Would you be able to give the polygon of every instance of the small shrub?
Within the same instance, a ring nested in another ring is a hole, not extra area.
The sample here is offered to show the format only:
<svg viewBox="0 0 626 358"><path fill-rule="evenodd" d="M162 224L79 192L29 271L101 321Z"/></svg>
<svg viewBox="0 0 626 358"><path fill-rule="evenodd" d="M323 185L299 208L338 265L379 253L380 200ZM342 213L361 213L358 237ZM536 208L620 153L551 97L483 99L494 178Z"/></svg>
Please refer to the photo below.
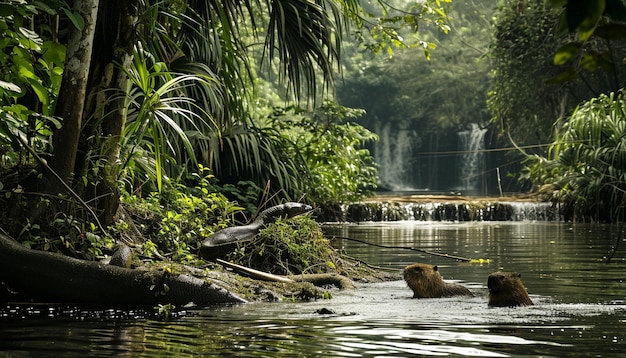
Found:
<svg viewBox="0 0 626 358"><path fill-rule="evenodd" d="M239 264L275 274L285 275L307 273L324 273L337 271L338 265L338 255L323 234L318 223L306 215L288 219L281 219L261 230L252 241L241 243L239 249L229 255L228 259Z"/></svg>

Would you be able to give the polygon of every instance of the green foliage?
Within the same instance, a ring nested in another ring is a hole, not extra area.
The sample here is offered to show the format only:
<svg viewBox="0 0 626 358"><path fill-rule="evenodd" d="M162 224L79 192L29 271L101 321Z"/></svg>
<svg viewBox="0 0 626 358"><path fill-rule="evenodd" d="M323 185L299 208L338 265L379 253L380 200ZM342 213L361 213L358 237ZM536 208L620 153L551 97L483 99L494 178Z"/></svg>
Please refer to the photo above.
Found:
<svg viewBox="0 0 626 358"><path fill-rule="evenodd" d="M613 40L592 36L580 41L567 34L567 29L558 29L556 25L560 21L562 25L570 13L548 6L542 1L506 1L498 10L494 24L494 35L490 52L492 63L492 78L488 101L488 107L492 116L492 123L498 129L500 143L512 142L514 146L525 146L524 155L535 153L541 155L544 144L553 141L566 119L581 102L622 88L625 77L618 65L626 55L623 45ZM551 1L552 5L561 6L567 3L582 5L591 1ZM615 31L614 25L602 23Z"/></svg>
<svg viewBox="0 0 626 358"><path fill-rule="evenodd" d="M231 200L234 200L237 204L243 208L246 213L251 214L256 212L259 200L259 196L264 192L264 189L257 186L255 182L249 180L243 181L239 181L234 184L228 184L220 185L216 177L210 186L212 192L220 193Z"/></svg>
<svg viewBox="0 0 626 358"><path fill-rule="evenodd" d="M167 319L171 318L176 309L176 306L171 304L158 304L158 305L154 307L154 309L157 314L160 318Z"/></svg>
<svg viewBox="0 0 626 358"><path fill-rule="evenodd" d="M488 81L488 63L483 56L487 53L490 33L490 21L493 4L475 4L462 2L448 5L449 33L445 34L437 27L422 23L420 38L436 46L438 50L432 53L433 62L422 61L419 48L410 48L395 52L392 59L380 59L359 51L344 58L345 80L337 89L339 102L347 106L365 109L367 113L361 122L368 128L374 130L377 125L388 124L396 128L413 129L423 138L429 133L440 133L448 129L456 130L467 123L485 123L488 119L485 104L485 94Z"/></svg>
<svg viewBox="0 0 626 358"><path fill-rule="evenodd" d="M620 0L550 0L548 2L551 6L564 8L560 18L559 33L572 32L577 32L579 40L587 40L597 31L603 32L602 26L607 24L603 20L603 15L611 20L616 21L626 21L626 4Z"/></svg>
<svg viewBox="0 0 626 358"><path fill-rule="evenodd" d="M557 138L548 149L547 156L534 155L528 159L523 178L529 180L543 192L547 192L554 199L561 200L574 218L607 221L626 220L626 104L622 91L619 94L602 95L583 104L576 109L569 120L558 132Z"/></svg>
<svg viewBox="0 0 626 358"><path fill-rule="evenodd" d="M234 219L234 215L244 209L225 199L223 195L212 191L211 184L213 177L206 168L200 167L198 173L187 179L186 185L179 184L173 187L166 187L160 192L153 192L145 199L128 195L122 198L123 204L144 236L145 240L143 251L149 256L156 251L167 253L172 259L186 263L196 260L195 254L199 243L215 231L225 227L232 223Z"/></svg>
<svg viewBox="0 0 626 358"><path fill-rule="evenodd" d="M340 203L358 200L375 188L377 181L377 172L375 164L364 144L379 139L375 134L353 122L363 114L363 110L347 108L328 101L318 109L309 115L293 109L277 109L272 118L272 127L277 128L295 145L288 156L301 159L303 164L301 168L302 191L307 201L318 203Z"/></svg>
<svg viewBox="0 0 626 358"><path fill-rule="evenodd" d="M449 0L427 0L416 2L366 2L362 4L363 9L354 15L356 24L355 36L361 46L375 54L383 53L390 57L394 56L394 49L418 49L423 52L424 57L429 60L431 56L431 51L437 47L436 43L423 36L420 30L426 25L437 29L442 32L446 33L450 30L449 19L446 13L446 6L453 1Z"/></svg>
<svg viewBox="0 0 626 358"><path fill-rule="evenodd" d="M85 211L75 208L71 215L60 210L56 202L44 197L29 196L19 190L14 190L6 193L0 201L0 205L14 214L20 214L26 218L25 222L12 222L5 212L0 218L1 227L29 248L52 252L62 253L85 259L95 259L103 255L103 250L110 248L113 244L113 240L103 235L97 226L88 220ZM45 217L38 220L32 219L29 213L33 207L36 212L55 212L55 216Z"/></svg>
<svg viewBox="0 0 626 358"><path fill-rule="evenodd" d="M551 82L558 83L578 78L587 71L592 73L601 69L609 76L613 78L615 86L611 91L615 91L624 86L619 69L624 59L623 45L626 38L626 4L619 0L586 0L582 1L564 0L552 0L548 3L557 8L564 7L560 15L558 35L576 34L570 37L568 42L557 49L553 59L555 64L564 66L561 72L552 78Z"/></svg>
<svg viewBox="0 0 626 358"><path fill-rule="evenodd" d="M22 136L32 140L32 144L38 149L45 149L52 129L60 126L60 120L53 116L56 100L60 87L65 56L65 46L53 41L43 39L33 26L34 17L41 14L54 15L62 9L68 11L65 2L57 2L55 8L39 3L30 4L20 1L9 1L0 5L0 61L0 144L9 144L12 150L18 152L21 145L17 136Z"/></svg>
<svg viewBox="0 0 626 358"><path fill-rule="evenodd" d="M243 181L253 182L253 186L247 186L246 191L257 190L257 202L265 192L270 196L278 193L277 202L282 198L293 200L301 191L301 178L303 171L297 158L289 156L291 144L275 127L258 125L252 126L238 125L220 137L223 146L219 152L214 156L209 164L218 176L221 186L234 185Z"/></svg>
<svg viewBox="0 0 626 358"><path fill-rule="evenodd" d="M176 165L175 159L168 154L184 150L193 163L196 159L194 149L188 137L191 131L198 132L209 125L203 121L204 110L194 105L192 100L180 92L195 82L207 82L209 79L193 75L181 75L169 72L164 62L153 62L142 49L136 49L131 67L127 72L131 85L127 95L128 109L127 123L120 139L124 161L123 167L136 166L130 170L135 175L140 174L151 179L159 191L163 189L163 179L177 172L171 167ZM184 131L178 123L188 122L189 131ZM169 160L170 170L163 168ZM146 156L154 160L145 161Z"/></svg>
<svg viewBox="0 0 626 358"><path fill-rule="evenodd" d="M559 43L554 33L554 25L558 18L558 11L546 8L541 1L528 1L522 11L518 9L517 2L510 1L499 9L494 26L494 34L490 54L492 61L492 78L488 101L488 107L492 114L492 120L503 132L507 132L517 144L531 144L544 143L551 139L553 121L566 114L562 113L574 105L566 102L566 88L558 88L544 83L560 70L551 62Z"/></svg>
<svg viewBox="0 0 626 358"><path fill-rule="evenodd" d="M261 231L251 242L241 243L239 249L229 255L228 259L233 262L237 262L243 265L276 274L285 275L294 274L336 272L339 266L338 257L329 242L323 235L318 223L308 216L304 215L285 220L280 219Z"/></svg>
<svg viewBox="0 0 626 358"><path fill-rule="evenodd" d="M28 247L34 249L65 254L79 258L91 260L101 258L105 250L110 250L115 241L104 233L93 221L93 216L81 205L65 197L60 196L56 197L36 192L32 183L40 180L35 170L28 171L23 184L29 183L29 187L23 187L16 183L24 173L2 169L6 185L1 192L0 205L3 209L0 213L0 228L5 232Z"/></svg>

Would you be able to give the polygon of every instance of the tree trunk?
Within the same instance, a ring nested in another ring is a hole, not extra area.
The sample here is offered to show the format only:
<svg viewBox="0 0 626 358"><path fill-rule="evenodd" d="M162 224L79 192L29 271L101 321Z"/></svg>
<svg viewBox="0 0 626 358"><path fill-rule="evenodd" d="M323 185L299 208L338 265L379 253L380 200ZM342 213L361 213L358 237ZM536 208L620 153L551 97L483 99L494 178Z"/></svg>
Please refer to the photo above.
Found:
<svg viewBox="0 0 626 358"><path fill-rule="evenodd" d="M78 38L69 41L66 65L57 114L63 118L63 127L54 134L55 153L52 167L72 187L76 188L80 176L98 172L98 178L91 178L82 195L98 209L100 222L105 226L111 223L119 205L119 195L117 187L117 176L119 172L119 139L125 124L126 113L124 96L128 81L124 69L129 67L133 48L136 42L136 33L138 0L113 0L102 2L98 7L98 0L83 1L76 0L75 7L80 10L85 22L84 31L75 30L74 35ZM52 193L64 192L57 181L49 180ZM80 75L72 72L80 68ZM74 182L68 181L74 173ZM82 118L89 119L84 124ZM92 11L86 15L86 9ZM93 160L94 157L103 160Z"/></svg>
<svg viewBox="0 0 626 358"><path fill-rule="evenodd" d="M125 125L126 115L125 95L127 89L128 79L124 70L129 68L132 57L133 49L137 41L136 30L139 4L139 0L112 0L102 4L100 10L98 27L95 40L97 47L94 51L91 68L89 101L86 114L94 118L93 124L99 124L100 128L91 128L89 132L100 136L104 142L100 153L105 162L103 170L99 171L103 176L98 182L93 193L93 197L100 212L100 219L105 226L111 223L119 205L119 193L117 181L120 168L120 136ZM90 148L84 148L86 153Z"/></svg>
<svg viewBox="0 0 626 358"><path fill-rule="evenodd" d="M83 112L86 95L88 78L99 4L99 0L74 0L74 9L84 20L84 29L74 28L69 37L66 55L66 60L60 92L56 109L56 115L63 118L63 126L53 135L54 154L50 166L57 174L71 186L70 180L74 170L77 150L82 127ZM51 175L48 181L49 185L48 192L57 193L65 192L64 187Z"/></svg>
<svg viewBox="0 0 626 358"><path fill-rule="evenodd" d="M42 302L57 303L76 303L134 305L154 305L158 303L169 303L177 305L184 305L190 302L200 305L231 303L245 303L243 299L225 289L214 284L187 274L176 274L157 270L153 271L125 268L96 262L80 260L62 255L29 249L7 236L0 234L0 261L2 265L0 272L0 281L23 296Z"/></svg>

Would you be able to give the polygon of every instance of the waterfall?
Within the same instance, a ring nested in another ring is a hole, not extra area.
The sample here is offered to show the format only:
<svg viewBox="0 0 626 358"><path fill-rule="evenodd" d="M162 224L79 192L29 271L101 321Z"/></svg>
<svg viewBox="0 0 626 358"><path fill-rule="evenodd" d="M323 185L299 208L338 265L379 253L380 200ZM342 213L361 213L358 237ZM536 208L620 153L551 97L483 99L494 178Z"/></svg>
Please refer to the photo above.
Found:
<svg viewBox="0 0 626 358"><path fill-rule="evenodd" d="M389 123L384 124L378 124L375 131L379 136L379 141L375 143L374 152L374 156L379 168L379 179L380 185L394 191L408 190L412 189L411 166L410 161L412 154L412 135L410 130L399 130L391 127Z"/></svg>
<svg viewBox="0 0 626 358"><path fill-rule="evenodd" d="M539 202L492 201L454 202L437 202L433 201L415 202L409 202L370 201L350 204L342 206L342 214L339 219L336 215L334 221L361 222L409 221L432 222L444 221L455 222L490 221L563 221L563 216L559 208L551 203Z"/></svg>
<svg viewBox="0 0 626 358"><path fill-rule="evenodd" d="M462 131L458 132L458 136L460 143L460 149L462 153L460 160L460 168L459 177L461 185L460 190L469 193L476 193L480 192L481 177L484 170L484 136L488 129L482 128L476 123L471 123L469 130Z"/></svg>

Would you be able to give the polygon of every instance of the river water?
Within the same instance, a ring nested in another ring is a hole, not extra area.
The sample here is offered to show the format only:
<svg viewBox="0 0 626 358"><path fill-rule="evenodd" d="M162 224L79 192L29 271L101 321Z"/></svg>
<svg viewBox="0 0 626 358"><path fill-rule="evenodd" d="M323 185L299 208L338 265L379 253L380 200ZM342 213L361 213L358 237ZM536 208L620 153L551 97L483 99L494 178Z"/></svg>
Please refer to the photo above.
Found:
<svg viewBox="0 0 626 358"><path fill-rule="evenodd" d="M333 291L333 299L302 303L289 302L259 303L186 310L173 319L158 319L146 312L60 307L14 307L0 319L0 356L15 357L77 356L180 357L211 356L393 357L424 356L541 356L545 357L582 356L620 357L626 353L626 242L607 263L618 234L618 226L611 226L546 222L475 222L469 223L398 222L384 223L325 225L325 231L336 236L352 238L387 246L408 247L491 261L483 264L468 264L403 248L385 249L346 239L334 239L334 245L350 256L393 270L415 262L437 264L444 278L468 286L475 296L470 298L414 299L403 281L376 283L359 283L357 290ZM521 308L487 308L486 281L488 274L497 270L519 271L535 305ZM329 314L317 313L324 308Z"/></svg>

